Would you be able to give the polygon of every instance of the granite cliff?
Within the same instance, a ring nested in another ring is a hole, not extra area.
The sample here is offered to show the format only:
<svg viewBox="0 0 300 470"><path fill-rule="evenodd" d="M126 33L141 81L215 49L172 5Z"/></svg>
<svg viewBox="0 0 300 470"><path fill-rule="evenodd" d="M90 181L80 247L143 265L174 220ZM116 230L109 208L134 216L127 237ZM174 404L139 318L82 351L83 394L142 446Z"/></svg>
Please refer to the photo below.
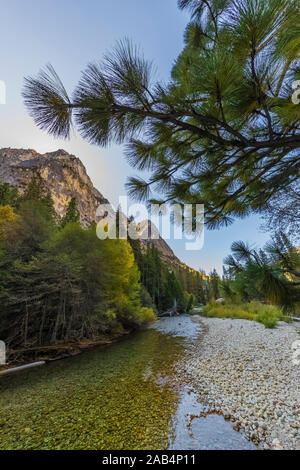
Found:
<svg viewBox="0 0 300 470"><path fill-rule="evenodd" d="M96 208L102 203L108 203L101 193L95 189L90 179L87 174L84 166L79 159L63 150L42 154L37 153L35 150L11 149L0 149L0 183L7 182L14 186L18 187L22 193L33 177L40 176L44 182L45 186L50 190L56 212L61 216L63 216L72 197L76 199L78 208L81 215L81 223L85 226L95 219Z"/></svg>
<svg viewBox="0 0 300 470"><path fill-rule="evenodd" d="M45 187L49 189L54 203L54 207L59 216L63 216L71 199L75 197L80 215L82 225L85 226L96 220L96 210L100 204L108 204L109 202L93 185L81 160L75 156L69 154L63 150L41 154L31 149L17 149L5 148L0 150L0 183L6 182L18 188L21 194L33 177L40 177L44 181ZM165 261L172 263L181 264L167 243L161 237L156 240L142 240L142 244L145 248L148 244L154 244Z"/></svg>

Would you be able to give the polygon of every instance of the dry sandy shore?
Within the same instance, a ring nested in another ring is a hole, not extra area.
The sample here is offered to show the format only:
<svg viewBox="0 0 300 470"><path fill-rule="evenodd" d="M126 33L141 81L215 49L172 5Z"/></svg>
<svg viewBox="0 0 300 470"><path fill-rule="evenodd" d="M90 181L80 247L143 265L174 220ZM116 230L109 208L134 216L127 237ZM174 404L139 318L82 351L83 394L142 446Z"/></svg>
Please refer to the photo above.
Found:
<svg viewBox="0 0 300 470"><path fill-rule="evenodd" d="M293 364L292 357L292 346L293 342L300 339L298 332L300 325L281 323L276 329L270 330L260 324L244 320L216 319L208 319L196 316L193 320L202 322L204 331L200 343L191 345L192 351L186 372L187 372L201 401L208 405L211 411L221 412L227 419L231 419L234 428L241 431L251 440L259 444L266 449L300 449L300 365Z"/></svg>

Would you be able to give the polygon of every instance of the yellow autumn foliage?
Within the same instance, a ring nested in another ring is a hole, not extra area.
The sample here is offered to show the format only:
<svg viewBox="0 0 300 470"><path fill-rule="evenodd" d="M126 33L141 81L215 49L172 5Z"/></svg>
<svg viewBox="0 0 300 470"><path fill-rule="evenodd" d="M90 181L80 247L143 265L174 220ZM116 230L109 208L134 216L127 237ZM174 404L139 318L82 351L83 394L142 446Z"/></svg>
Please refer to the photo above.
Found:
<svg viewBox="0 0 300 470"><path fill-rule="evenodd" d="M6 205L4 206L0 206L0 241L3 241L7 229L12 223L16 222L18 217L15 213L13 209L10 205Z"/></svg>

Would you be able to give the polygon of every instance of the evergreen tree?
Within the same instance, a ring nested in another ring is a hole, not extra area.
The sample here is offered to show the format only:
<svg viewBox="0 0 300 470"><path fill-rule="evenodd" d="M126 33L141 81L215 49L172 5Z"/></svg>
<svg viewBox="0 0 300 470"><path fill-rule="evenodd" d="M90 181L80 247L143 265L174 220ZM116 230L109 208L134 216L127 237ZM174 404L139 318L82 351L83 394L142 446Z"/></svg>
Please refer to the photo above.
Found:
<svg viewBox="0 0 300 470"><path fill-rule="evenodd" d="M124 328L133 329L156 319L150 304L142 305L142 299L139 271L134 259L134 254L128 242L124 240L98 240L94 225L85 230L77 221L65 223L62 228L57 222L51 198L40 181L33 181L19 200L16 214L11 206L0 206L0 337L4 339L10 348L34 347L93 338L116 331L121 332ZM71 219L76 212L72 204L67 216Z"/></svg>
<svg viewBox="0 0 300 470"><path fill-rule="evenodd" d="M55 230L57 225L57 217L50 192L46 188L42 179L37 177L32 179L26 188L24 192L18 199L16 211L20 217L18 226L16 228L15 238L17 244L15 254L20 256L24 259L28 260L36 253L43 251L43 246Z"/></svg>
<svg viewBox="0 0 300 470"><path fill-rule="evenodd" d="M173 271L167 271L164 293L163 291L163 306L165 311L173 307L175 299L176 301L178 310L182 312L184 311L186 306L183 292L179 283Z"/></svg>
<svg viewBox="0 0 300 470"><path fill-rule="evenodd" d="M206 293L206 281L207 283L206 279L205 281L206 275L204 271L202 271L198 273L199 277L198 278L198 283L197 288L196 297L199 303L204 304L208 301Z"/></svg>
<svg viewBox="0 0 300 470"><path fill-rule="evenodd" d="M257 251L241 241L232 243L232 254L225 259L225 268L226 280L222 284L223 292L229 297L239 296L243 300L249 301L253 299L264 300L281 306L286 310L293 310L295 306L300 300L300 256L299 252L289 241L283 233L275 237L271 242L266 245L264 250Z"/></svg>
<svg viewBox="0 0 300 470"><path fill-rule="evenodd" d="M79 222L80 218L80 213L77 207L76 199L75 198L71 198L67 208L66 213L62 219L61 222L61 226L62 228L66 226L69 223L76 222L74 223Z"/></svg>
<svg viewBox="0 0 300 470"><path fill-rule="evenodd" d="M268 202L266 210L262 213L262 228L266 233L272 231L273 235L276 235L277 233L284 232L290 240L291 240L296 244L300 245L300 187L298 181L286 189L278 191L274 195L271 201Z"/></svg>
<svg viewBox="0 0 300 470"><path fill-rule="evenodd" d="M54 209L53 202L50 191L47 189L43 180L40 176L36 176L31 179L24 192L18 199L17 203L17 207L20 208L24 203L28 202L36 201L43 204L44 206L48 208L49 216L53 218L57 216Z"/></svg>
<svg viewBox="0 0 300 470"><path fill-rule="evenodd" d="M217 300L220 296L219 285L221 280L215 268L210 274L209 276L209 280L211 288L212 297Z"/></svg>
<svg viewBox="0 0 300 470"><path fill-rule="evenodd" d="M17 202L18 196L18 190L17 188L12 186L8 183L2 183L4 184L0 184L0 205L4 206L9 205L13 207L15 207Z"/></svg>
<svg viewBox="0 0 300 470"><path fill-rule="evenodd" d="M234 217L244 217L251 211L259 211L266 208L267 204L278 191L287 191L299 177L299 158L300 138L299 131L300 107L292 101L294 82L300 79L299 58L300 45L299 38L300 11L299 0L240 0L179 0L179 8L191 10L192 16L185 34L186 46L173 68L171 82L167 85L154 82L151 66L128 41L121 42L101 65L92 64L85 70L71 102L60 80L51 65L36 78L27 78L23 94L27 108L37 124L55 136L64 137L69 135L73 114L80 133L91 143L106 146L112 141L120 143L128 139L127 156L134 168L150 170L151 174L147 181L140 178L131 178L128 187L130 195L143 199L153 199L152 189L163 195L161 199L181 203L204 203L206 208L206 222L210 228L230 223ZM147 136L145 141L138 138L140 134Z"/></svg>
<svg viewBox="0 0 300 470"><path fill-rule="evenodd" d="M191 309L192 310L194 302L194 296L191 294L189 297L188 304L187 302L186 312L189 313L190 313Z"/></svg>

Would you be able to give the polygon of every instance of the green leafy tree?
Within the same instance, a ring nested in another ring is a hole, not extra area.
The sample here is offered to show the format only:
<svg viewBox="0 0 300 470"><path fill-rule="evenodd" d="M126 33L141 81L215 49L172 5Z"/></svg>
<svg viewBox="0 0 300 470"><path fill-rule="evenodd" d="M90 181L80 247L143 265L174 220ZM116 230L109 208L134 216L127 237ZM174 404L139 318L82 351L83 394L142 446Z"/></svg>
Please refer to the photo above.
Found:
<svg viewBox="0 0 300 470"><path fill-rule="evenodd" d="M10 205L0 205L0 243L6 242L6 238L8 237L8 233L12 231L10 229L16 226L17 219L17 215L15 213L13 209Z"/></svg>
<svg viewBox="0 0 300 470"><path fill-rule="evenodd" d="M80 340L85 338L93 339L103 335L121 332L126 328L132 330L157 319L147 297L141 292L140 275L131 247L126 240L98 240L94 225L85 230L77 221L76 206L72 203L67 211L68 221L61 227L54 212L52 200L41 181L33 180L18 201L16 213L10 205L0 206L0 337L4 339L10 348L32 348Z"/></svg>
<svg viewBox="0 0 300 470"><path fill-rule="evenodd" d="M91 143L105 146L114 141L118 143L128 142L127 155L130 162L137 169L151 171L148 180L133 177L128 184L129 193L138 198L155 200L156 191L164 195L161 202L170 201L181 203L204 203L206 207L206 222L210 228L230 223L234 217L245 217L249 212L262 210L277 192L288 188L298 179L300 138L299 131L300 107L292 102L293 83L300 78L299 60L300 42L299 37L300 9L298 0L179 0L179 7L191 11L192 17L185 34L186 46L173 68L169 85L154 82L151 66L128 41L120 42L115 50L104 58L103 63L89 65L83 74L71 101L59 78L50 65L35 78L27 78L23 94L27 108L39 127L58 137L68 137L73 117L82 136ZM138 137L141 133L146 137L143 141Z"/></svg>
<svg viewBox="0 0 300 470"><path fill-rule="evenodd" d="M0 252L0 301L2 308L0 314L0 336L6 340L10 347L30 347L62 343L69 341L77 341L84 338L93 339L101 335L123 330L137 328L156 319L152 308L141 305L139 274L131 248L125 240L98 240L94 229L85 229L73 222L54 232L43 246L43 250L35 253L30 259L19 256L12 261L11 253Z"/></svg>

